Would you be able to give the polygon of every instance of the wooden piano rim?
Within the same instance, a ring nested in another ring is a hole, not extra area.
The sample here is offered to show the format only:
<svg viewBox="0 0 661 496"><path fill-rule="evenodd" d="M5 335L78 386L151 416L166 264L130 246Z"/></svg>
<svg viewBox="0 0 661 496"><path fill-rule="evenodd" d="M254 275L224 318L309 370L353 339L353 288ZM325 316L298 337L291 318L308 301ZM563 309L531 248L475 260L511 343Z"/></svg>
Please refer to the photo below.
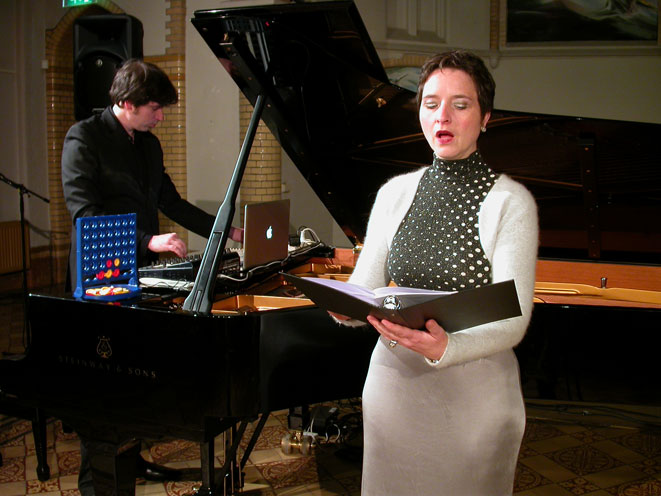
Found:
<svg viewBox="0 0 661 496"><path fill-rule="evenodd" d="M627 307L661 309L661 266L652 266L546 260L537 260L537 281L534 302L541 304L581 305L594 306ZM311 275L319 277L323 270L324 263L333 267L330 272L337 272L336 266L354 265L358 255L354 250L337 248L335 252L335 257L331 259L318 259ZM344 269L341 274L333 274L329 277L345 278L350 274ZM602 278L606 278L607 288L601 288Z"/></svg>
<svg viewBox="0 0 661 496"><path fill-rule="evenodd" d="M644 308L661 308L661 266L652 266L548 260L539 260L537 264L537 281L535 287L535 303L601 306L614 306ZM606 287L601 287L604 282Z"/></svg>
<svg viewBox="0 0 661 496"><path fill-rule="evenodd" d="M261 312L291 308L309 307L314 306L313 302L306 298L302 298L271 296L258 295L240 294L214 302L211 312L212 315L238 315L256 312Z"/></svg>
<svg viewBox="0 0 661 496"><path fill-rule="evenodd" d="M661 309L661 266L653 266L548 260L538 260L534 300L536 304L599 306ZM234 302L233 297L215 303L211 313L215 315L239 315L247 313L315 305L311 300L303 298L291 298L255 295L240 295L250 300ZM335 257L313 259L295 271L299 276L328 277L346 280L358 257L357 253L350 249L336 248ZM602 278L606 279L607 287L601 288Z"/></svg>
<svg viewBox="0 0 661 496"><path fill-rule="evenodd" d="M600 288L583 284L548 282L537 282L535 285L535 295L543 300L549 296L572 297L595 297L602 300L617 301L645 304L657 305L661 306L661 292L623 288Z"/></svg>
<svg viewBox="0 0 661 496"><path fill-rule="evenodd" d="M536 293L533 299L534 304L551 305L584 306L605 307L618 307L629 308L652 309L661 309L661 304L648 303L632 301L607 299L599 297L578 295L574 296L539 294Z"/></svg>

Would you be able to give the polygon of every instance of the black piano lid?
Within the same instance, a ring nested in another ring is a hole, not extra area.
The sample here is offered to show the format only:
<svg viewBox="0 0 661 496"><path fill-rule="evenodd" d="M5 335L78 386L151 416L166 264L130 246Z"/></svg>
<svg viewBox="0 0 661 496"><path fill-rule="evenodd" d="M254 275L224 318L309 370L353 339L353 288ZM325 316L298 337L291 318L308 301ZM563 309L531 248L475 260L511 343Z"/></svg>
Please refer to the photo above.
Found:
<svg viewBox="0 0 661 496"><path fill-rule="evenodd" d="M370 210L378 187L392 176L430 164L432 154L419 128L414 92L390 83L355 5L350 0L196 11L192 23L253 106L259 93L266 94L267 104L262 119L349 238L355 243L363 240ZM548 257L661 264L661 180L660 125L496 110L478 146L492 168L510 175L526 185L537 199L540 215L541 239L540 255Z"/></svg>

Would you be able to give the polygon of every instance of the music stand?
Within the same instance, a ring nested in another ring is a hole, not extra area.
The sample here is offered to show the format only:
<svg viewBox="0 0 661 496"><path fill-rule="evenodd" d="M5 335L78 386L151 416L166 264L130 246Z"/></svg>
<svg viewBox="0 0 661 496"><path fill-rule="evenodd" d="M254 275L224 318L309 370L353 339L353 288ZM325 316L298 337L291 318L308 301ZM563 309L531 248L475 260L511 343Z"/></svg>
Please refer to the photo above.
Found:
<svg viewBox="0 0 661 496"><path fill-rule="evenodd" d="M7 178L4 174L0 173L0 180L12 187L18 190L20 199L19 207L21 231L22 251L21 255L22 261L22 282L23 302L24 324L24 347L28 347L30 340L27 316L28 290L27 285L26 241L25 236L25 230L24 199L25 195L34 196L49 204L50 200L29 189L23 185L15 182Z"/></svg>

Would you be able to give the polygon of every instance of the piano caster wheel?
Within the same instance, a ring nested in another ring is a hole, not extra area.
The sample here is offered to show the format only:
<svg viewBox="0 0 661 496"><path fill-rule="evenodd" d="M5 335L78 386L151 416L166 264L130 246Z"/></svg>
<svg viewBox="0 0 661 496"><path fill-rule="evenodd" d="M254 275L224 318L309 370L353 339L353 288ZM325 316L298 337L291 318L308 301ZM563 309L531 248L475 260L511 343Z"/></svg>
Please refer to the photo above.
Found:
<svg viewBox="0 0 661 496"><path fill-rule="evenodd" d="M304 456L310 454L312 445L312 436L306 435L299 433L293 435L290 433L286 433L281 440L281 449L283 453L289 455L295 450L299 450Z"/></svg>

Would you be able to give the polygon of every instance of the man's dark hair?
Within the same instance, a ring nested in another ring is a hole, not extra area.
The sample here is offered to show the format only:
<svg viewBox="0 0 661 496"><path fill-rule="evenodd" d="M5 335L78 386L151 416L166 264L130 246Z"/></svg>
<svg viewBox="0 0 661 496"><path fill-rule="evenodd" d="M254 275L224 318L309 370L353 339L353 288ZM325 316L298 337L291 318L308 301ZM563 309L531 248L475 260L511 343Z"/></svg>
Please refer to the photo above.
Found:
<svg viewBox="0 0 661 496"><path fill-rule="evenodd" d="M418 86L417 97L417 105L420 109L423 88L428 79L433 72L439 69L450 68L464 71L470 76L475 85L482 116L493 110L493 104L495 93L495 82L489 71L481 58L470 52L463 50L455 50L436 55L427 60L422 67Z"/></svg>
<svg viewBox="0 0 661 496"><path fill-rule="evenodd" d="M129 59L120 67L114 77L109 93L111 102L118 105L122 102L128 101L137 106L144 105L151 101L164 106L174 104L179 100L176 90L166 74L157 66L139 59Z"/></svg>

